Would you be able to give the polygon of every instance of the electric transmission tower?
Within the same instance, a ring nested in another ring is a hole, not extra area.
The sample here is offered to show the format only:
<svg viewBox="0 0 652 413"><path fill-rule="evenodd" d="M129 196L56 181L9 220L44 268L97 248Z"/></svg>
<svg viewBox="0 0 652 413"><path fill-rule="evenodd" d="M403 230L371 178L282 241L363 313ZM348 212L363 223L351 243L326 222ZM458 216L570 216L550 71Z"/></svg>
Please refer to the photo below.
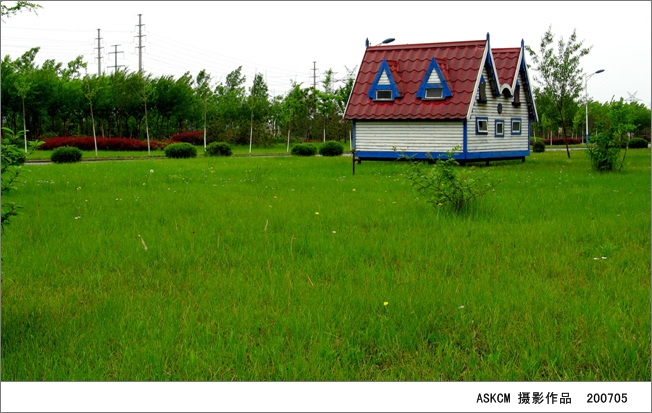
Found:
<svg viewBox="0 0 652 413"><path fill-rule="evenodd" d="M97 45L96 49L98 50L98 54L96 58L98 61L98 76L101 76L101 59L102 61L101 51L102 47L100 42L102 38L100 36L100 29L98 28L97 30L98 34L97 41Z"/></svg>
<svg viewBox="0 0 652 413"><path fill-rule="evenodd" d="M114 54L115 61L115 65L109 67L113 67L115 72L117 71L119 67L124 67L124 65L118 65L117 62L117 54L120 53L125 53L121 51L119 52L117 51L117 47L121 45L112 45L112 47L114 47L115 52L109 52L109 54Z"/></svg>
<svg viewBox="0 0 652 413"><path fill-rule="evenodd" d="M142 49L145 47L142 44L142 38L146 36L142 34L142 26L144 26L145 25L141 23L141 20L142 14L138 14L139 22L138 26L137 24L138 30L138 35L133 37L138 37L138 45L136 48L138 49L139 57L139 71L143 71Z"/></svg>
<svg viewBox="0 0 652 413"><path fill-rule="evenodd" d="M318 69L316 67L316 61L313 61L313 69L310 70L313 72L312 79L313 77L313 88L317 89L316 88L317 72Z"/></svg>

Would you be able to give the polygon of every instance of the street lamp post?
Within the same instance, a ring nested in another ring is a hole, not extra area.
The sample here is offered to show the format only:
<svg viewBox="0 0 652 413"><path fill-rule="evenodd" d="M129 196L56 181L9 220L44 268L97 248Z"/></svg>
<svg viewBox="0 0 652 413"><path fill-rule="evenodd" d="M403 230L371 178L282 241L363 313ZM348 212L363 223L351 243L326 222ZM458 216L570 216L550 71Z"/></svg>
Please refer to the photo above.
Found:
<svg viewBox="0 0 652 413"><path fill-rule="evenodd" d="M589 133L588 112L588 80L593 76L600 73L604 72L604 68L599 70L589 75L585 76L585 98L586 120L586 139L585 143L589 143Z"/></svg>

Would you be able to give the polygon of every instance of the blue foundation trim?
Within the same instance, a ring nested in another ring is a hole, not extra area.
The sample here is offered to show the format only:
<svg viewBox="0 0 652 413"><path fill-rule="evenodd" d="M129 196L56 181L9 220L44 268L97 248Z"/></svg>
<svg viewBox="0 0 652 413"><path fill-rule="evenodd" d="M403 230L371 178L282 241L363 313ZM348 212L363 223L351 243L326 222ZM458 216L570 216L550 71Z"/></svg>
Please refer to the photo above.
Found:
<svg viewBox="0 0 652 413"><path fill-rule="evenodd" d="M453 155L453 159L464 160L476 160L521 158L530 155L530 150L514 151L480 152L458 152ZM401 158L401 152L371 151L361 151L356 153L356 158L381 159L396 159ZM404 152L405 155L414 159L437 159L441 156L444 160L446 157L446 153L440 152Z"/></svg>
<svg viewBox="0 0 652 413"><path fill-rule="evenodd" d="M466 160L477 159L504 158L519 158L530 155L530 151L529 150L515 151L510 151L488 152L471 152L467 153Z"/></svg>
<svg viewBox="0 0 652 413"><path fill-rule="evenodd" d="M414 159L421 159L425 160L431 158L436 160L440 156L445 159L446 157L446 153L440 152L407 152L407 151L403 153L398 152L372 151L361 151L356 153L357 158L385 159L396 159L401 158L401 155L403 154ZM453 159L464 159L464 154L458 152L453 155ZM430 158L427 154L430 154Z"/></svg>

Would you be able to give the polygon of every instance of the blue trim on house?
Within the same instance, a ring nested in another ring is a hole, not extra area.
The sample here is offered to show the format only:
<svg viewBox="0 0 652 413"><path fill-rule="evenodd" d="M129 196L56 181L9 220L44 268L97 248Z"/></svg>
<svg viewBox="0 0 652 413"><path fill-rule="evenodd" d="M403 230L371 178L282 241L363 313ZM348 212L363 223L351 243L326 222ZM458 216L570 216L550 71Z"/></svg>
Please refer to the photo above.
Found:
<svg viewBox="0 0 652 413"><path fill-rule="evenodd" d="M530 155L530 150L512 151L477 152L471 152L465 153L461 152L457 152L453 155L453 159L464 160L505 159L516 158L521 158ZM401 158L402 153L391 151L361 151L356 153L356 158L385 159L397 159ZM405 155L414 159L426 160L429 159L437 159L441 156L442 159L446 159L446 153L442 152L404 152Z"/></svg>
<svg viewBox="0 0 652 413"><path fill-rule="evenodd" d="M442 101L449 97L452 97L452 93L440 68L435 58L432 58L431 62L427 70L424 78L417 92L416 97L420 98L424 100L439 100L437 99L426 99L425 94L425 90L428 88L442 89ZM429 79L433 70L436 71L440 80L440 83L428 83L428 79Z"/></svg>
<svg viewBox="0 0 652 413"><path fill-rule="evenodd" d="M500 119L501 120L497 119L495 121L495 137L504 137L505 135L505 124L504 120ZM498 125L499 123L502 124L502 132L500 135L498 132Z"/></svg>
<svg viewBox="0 0 652 413"><path fill-rule="evenodd" d="M512 136L513 135L521 135L522 133L523 123L521 118L511 118L511 124L510 128ZM514 127L513 129L514 123L514 121L518 121L520 123L520 127L518 132L514 132Z"/></svg>
<svg viewBox="0 0 652 413"><path fill-rule="evenodd" d="M367 96L375 101L387 101L385 100L376 100L376 90L392 90L392 101L401 96L392 75L386 60L384 58L381 63L380 67L372 84L367 95ZM379 85L377 84L383 72L386 72L390 85Z"/></svg>
<svg viewBox="0 0 652 413"><path fill-rule="evenodd" d="M531 155L529 150L522 150L520 151L506 151L484 152L472 152L468 153L466 159L468 160L477 159L500 158L518 158Z"/></svg>
<svg viewBox="0 0 652 413"><path fill-rule="evenodd" d="M465 118L465 120L463 120L463 148L464 158L466 158L466 155L468 151L468 122Z"/></svg>
<svg viewBox="0 0 652 413"><path fill-rule="evenodd" d="M476 135L488 135L488 117L476 117L475 123ZM487 131L485 132L480 132L478 126L478 124L480 120L485 120L487 123Z"/></svg>
<svg viewBox="0 0 652 413"><path fill-rule="evenodd" d="M522 70L524 76L527 89L527 94L529 98L529 101L532 105L528 107L529 117L535 119L533 120L538 121L535 116L536 111L534 107L535 103L532 93L530 82L527 74L524 51L523 40L522 43L522 49L521 54L522 52L523 57L521 61L521 66L518 73L519 75Z"/></svg>

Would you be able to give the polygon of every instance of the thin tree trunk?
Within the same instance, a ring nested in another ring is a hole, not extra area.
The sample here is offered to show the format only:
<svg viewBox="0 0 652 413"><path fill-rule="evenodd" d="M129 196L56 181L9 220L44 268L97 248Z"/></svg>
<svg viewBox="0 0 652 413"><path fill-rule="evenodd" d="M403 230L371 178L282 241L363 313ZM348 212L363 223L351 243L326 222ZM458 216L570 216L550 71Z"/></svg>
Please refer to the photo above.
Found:
<svg viewBox="0 0 652 413"><path fill-rule="evenodd" d="M562 109L563 108L559 107L558 108L560 114L560 118L562 123L562 128L563 138L567 152L567 156L570 160L570 157L571 159L570 152L566 136L567 136L566 129L566 125Z"/></svg>
<svg viewBox="0 0 652 413"><path fill-rule="evenodd" d="M23 119L23 126L24 136L25 150L26 154L28 152L27 143L27 132L25 114L25 104L24 99L22 99Z"/></svg>

